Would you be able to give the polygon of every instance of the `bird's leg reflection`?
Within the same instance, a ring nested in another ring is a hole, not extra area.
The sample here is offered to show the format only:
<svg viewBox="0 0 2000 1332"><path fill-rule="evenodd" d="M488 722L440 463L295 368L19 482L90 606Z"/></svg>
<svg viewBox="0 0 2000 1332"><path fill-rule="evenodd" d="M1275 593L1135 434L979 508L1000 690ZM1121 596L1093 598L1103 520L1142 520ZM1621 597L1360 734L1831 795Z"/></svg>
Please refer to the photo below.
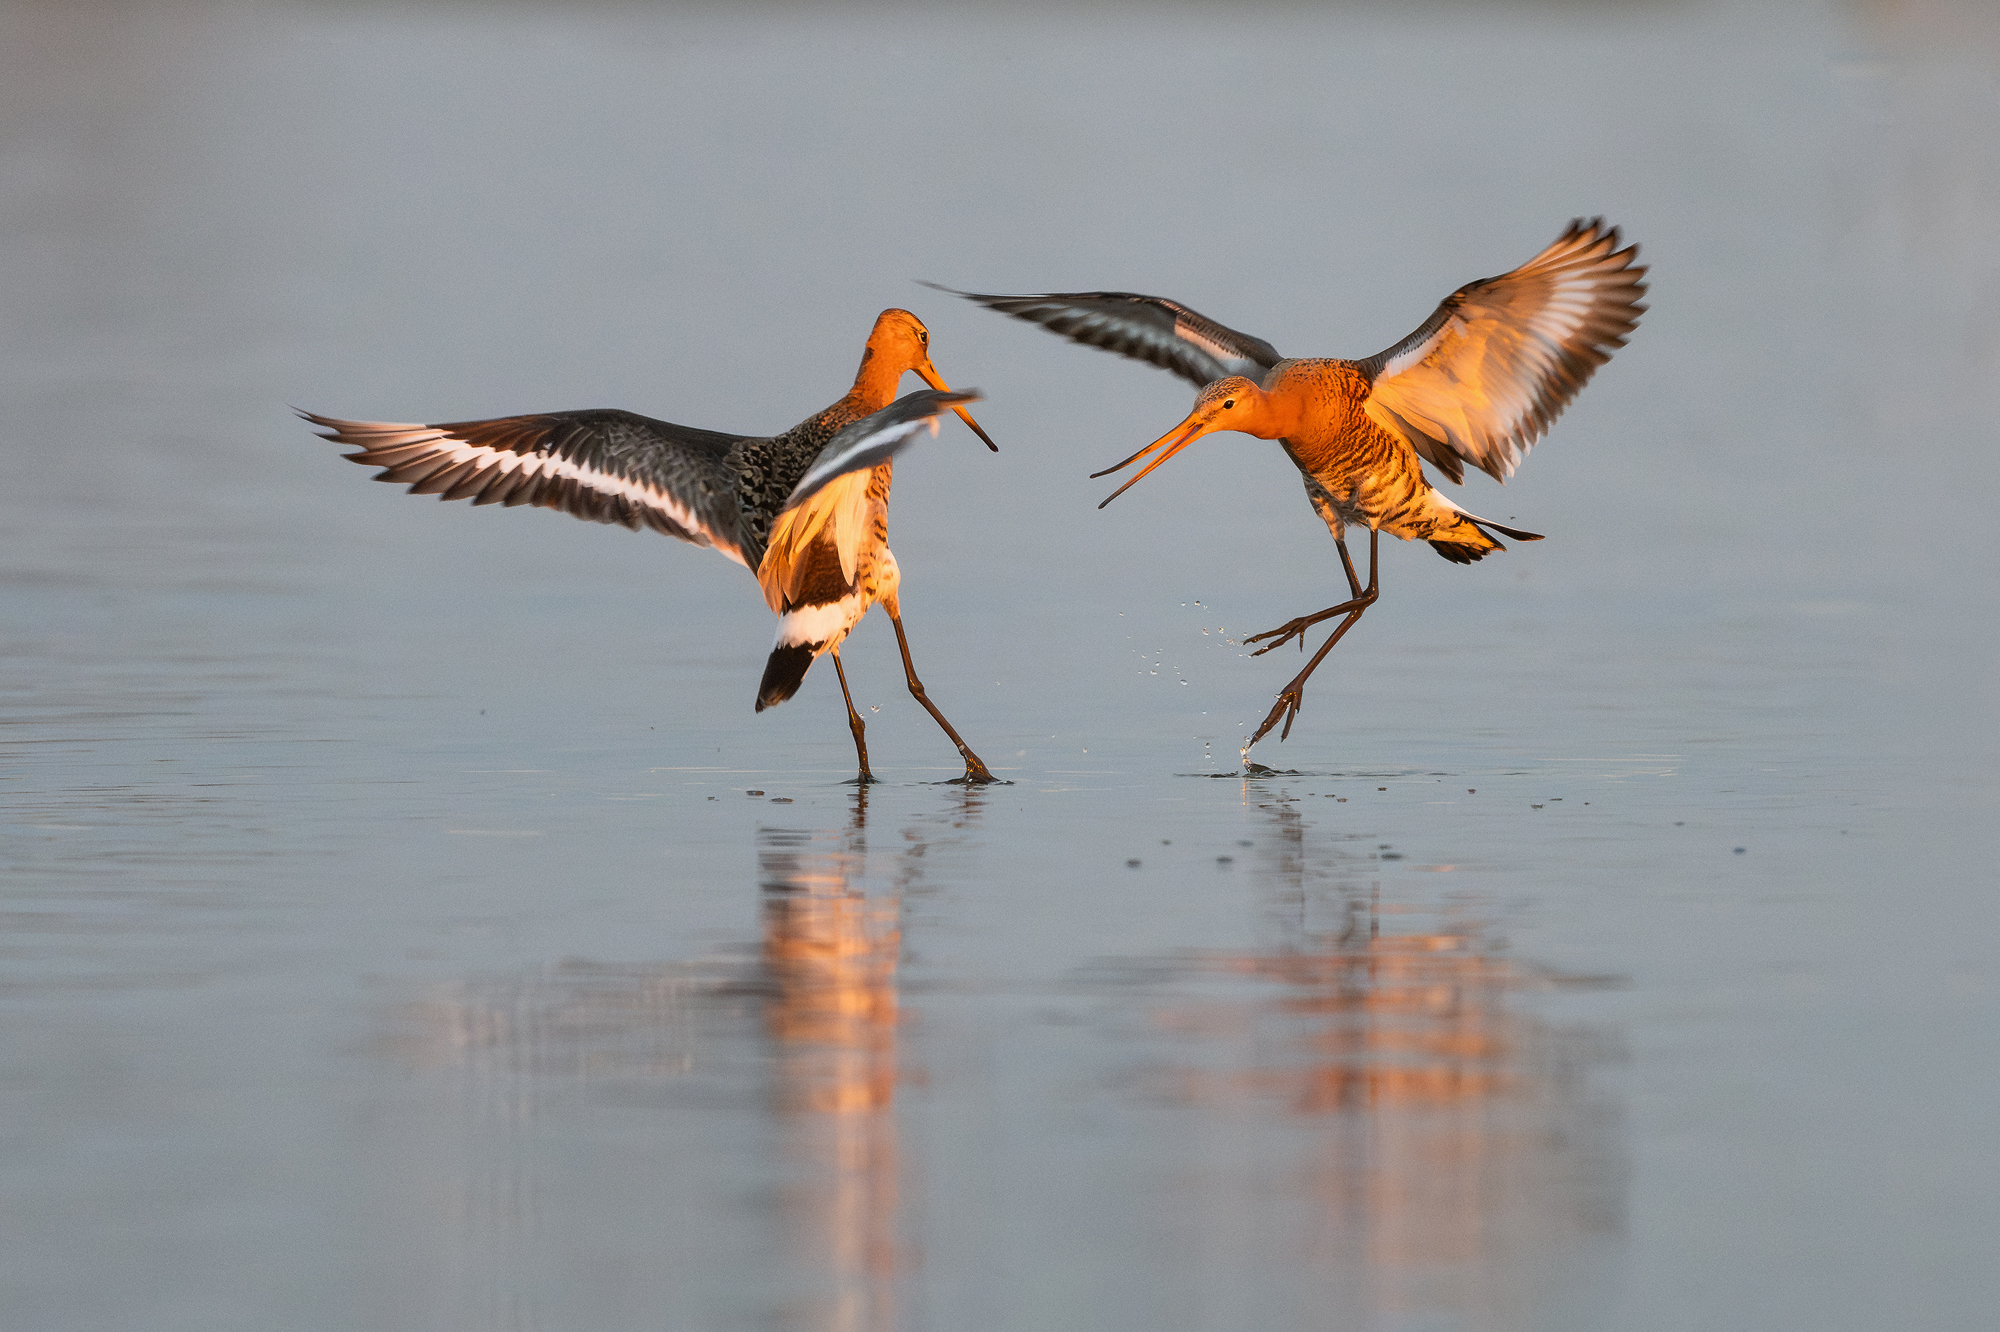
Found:
<svg viewBox="0 0 2000 1332"><path fill-rule="evenodd" d="M893 1278L897 1270L898 1138L893 1102L897 1081L899 900L892 896L870 898L856 883L865 860L866 788L857 791L851 822L833 847L802 845L799 833L760 832L764 896L762 957L768 990L764 1024L774 1047L774 1100L792 1150L808 1164L808 1179L787 1191L788 1209L806 1247L831 1278L834 1288L813 1303L813 1326L885 1329L894 1326Z"/></svg>

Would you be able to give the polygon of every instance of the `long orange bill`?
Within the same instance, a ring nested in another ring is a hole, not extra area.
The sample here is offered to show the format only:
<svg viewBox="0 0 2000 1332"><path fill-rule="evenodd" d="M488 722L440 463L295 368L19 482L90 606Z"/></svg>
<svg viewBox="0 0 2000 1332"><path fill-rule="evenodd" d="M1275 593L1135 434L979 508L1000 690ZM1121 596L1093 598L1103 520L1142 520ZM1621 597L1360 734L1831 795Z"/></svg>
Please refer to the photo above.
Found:
<svg viewBox="0 0 2000 1332"><path fill-rule="evenodd" d="M1096 473L1089 474L1091 479L1098 479L1118 472L1152 451L1159 446L1160 441L1155 441L1122 461Z"/></svg>
<svg viewBox="0 0 2000 1332"><path fill-rule="evenodd" d="M1163 450L1155 459L1097 506L1100 510L1207 431L1205 424L1198 421L1185 421L1166 435L1114 467L1093 475L1099 477L1115 472L1156 450Z"/></svg>
<svg viewBox="0 0 2000 1332"><path fill-rule="evenodd" d="M952 392L950 388L927 359L916 368L917 373L933 388L943 392ZM992 451L998 452L997 446L963 406L954 406L954 411Z"/></svg>

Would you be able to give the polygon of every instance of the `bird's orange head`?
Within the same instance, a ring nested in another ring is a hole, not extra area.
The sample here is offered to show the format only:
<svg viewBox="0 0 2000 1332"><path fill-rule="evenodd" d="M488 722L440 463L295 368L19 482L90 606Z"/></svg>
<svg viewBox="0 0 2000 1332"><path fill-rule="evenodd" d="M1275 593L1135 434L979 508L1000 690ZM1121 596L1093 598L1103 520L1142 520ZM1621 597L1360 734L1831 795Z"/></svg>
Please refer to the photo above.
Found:
<svg viewBox="0 0 2000 1332"><path fill-rule="evenodd" d="M1110 468L1091 475L1095 478L1110 475L1157 451L1157 457L1098 506L1100 509L1195 440L1207 434L1223 431L1239 431L1263 438L1276 438L1288 432L1274 401L1249 378L1232 376L1212 382L1201 390L1189 415L1176 427L1145 448Z"/></svg>
<svg viewBox="0 0 2000 1332"><path fill-rule="evenodd" d="M913 371L935 390L952 391L929 359L929 331L919 318L907 310L892 308L880 313L870 334L862 362L855 381L855 391L863 400L862 404L869 412L879 410L895 399L902 374ZM952 408L993 452L998 448L964 407Z"/></svg>

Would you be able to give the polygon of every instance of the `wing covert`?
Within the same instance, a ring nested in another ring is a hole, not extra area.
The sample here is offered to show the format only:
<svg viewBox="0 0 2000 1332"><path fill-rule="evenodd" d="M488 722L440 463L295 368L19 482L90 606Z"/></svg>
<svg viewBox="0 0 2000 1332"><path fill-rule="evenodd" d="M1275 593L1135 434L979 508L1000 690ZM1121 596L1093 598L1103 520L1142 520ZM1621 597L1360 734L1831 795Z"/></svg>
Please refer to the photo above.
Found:
<svg viewBox="0 0 2000 1332"><path fill-rule="evenodd" d="M930 283L923 284L1039 325L1087 346L1099 347L1173 371L1199 387L1231 375L1244 375L1260 383L1265 372L1282 359L1269 343L1227 327L1171 300L1125 292L1058 293L1012 296L964 292Z"/></svg>
<svg viewBox="0 0 2000 1332"><path fill-rule="evenodd" d="M675 425L611 408L427 425L343 420L300 411L301 417L323 428L323 437L359 449L348 460L385 469L373 479L408 484L411 494L438 494L442 500L472 499L474 504L531 505L561 510L588 520L653 530L701 546L710 546L754 571L762 556L761 544L747 533L727 459L732 447L745 437Z"/></svg>
<svg viewBox="0 0 2000 1332"><path fill-rule="evenodd" d="M1636 265L1637 244L1619 250L1620 232L1599 219L1577 219L1556 242L1522 266L1504 275L1467 284L1447 298L1420 328L1390 348L1358 364L1373 382L1364 408L1378 424L1402 436L1455 483L1467 462L1503 482L1595 371L1627 340L1643 311L1645 266Z"/></svg>
<svg viewBox="0 0 2000 1332"><path fill-rule="evenodd" d="M783 511L794 509L832 481L845 474L875 467L903 450L926 428L935 437L938 427L936 417L944 411L983 398L979 390L945 391L926 389L909 393L892 404L839 430L820 451L787 498Z"/></svg>

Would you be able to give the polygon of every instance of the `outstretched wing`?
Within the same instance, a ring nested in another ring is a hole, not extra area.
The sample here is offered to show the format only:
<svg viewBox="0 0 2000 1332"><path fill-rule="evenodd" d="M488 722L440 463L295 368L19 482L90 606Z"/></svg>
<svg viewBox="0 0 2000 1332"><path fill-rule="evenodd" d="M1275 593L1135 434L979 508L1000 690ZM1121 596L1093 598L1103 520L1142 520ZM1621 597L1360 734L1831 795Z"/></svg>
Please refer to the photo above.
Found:
<svg viewBox="0 0 2000 1332"><path fill-rule="evenodd" d="M325 429L322 437L359 448L348 460L385 469L373 479L409 485L411 494L438 494L443 500L472 499L475 504L532 505L566 511L580 518L654 530L719 552L755 571L763 552L743 523L733 474L724 462L732 446L745 437L685 427L618 410L598 409L431 425L352 421L299 412L305 419Z"/></svg>
<svg viewBox="0 0 2000 1332"><path fill-rule="evenodd" d="M979 390L945 391L926 389L909 393L885 408L840 429L821 450L788 497L783 512L795 509L832 481L845 474L870 469L905 449L926 428L934 437L939 429L935 418L942 412L982 398Z"/></svg>
<svg viewBox="0 0 2000 1332"><path fill-rule="evenodd" d="M1358 364L1374 381L1364 408L1376 423L1402 436L1455 483L1463 479L1463 463L1470 463L1503 482L1595 371L1631 334L1643 309L1645 267L1636 264L1637 244L1619 250L1620 232L1599 219L1576 220L1553 245L1513 272L1468 284L1445 299L1426 323L1400 343Z"/></svg>
<svg viewBox="0 0 2000 1332"><path fill-rule="evenodd" d="M1261 383L1264 373L1282 359L1269 343L1226 327L1168 299L1122 292L1098 292L1011 296L964 292L930 283L922 284L972 300L1000 312L1038 324L1088 346L1099 347L1166 368L1202 387L1220 378L1241 374Z"/></svg>

